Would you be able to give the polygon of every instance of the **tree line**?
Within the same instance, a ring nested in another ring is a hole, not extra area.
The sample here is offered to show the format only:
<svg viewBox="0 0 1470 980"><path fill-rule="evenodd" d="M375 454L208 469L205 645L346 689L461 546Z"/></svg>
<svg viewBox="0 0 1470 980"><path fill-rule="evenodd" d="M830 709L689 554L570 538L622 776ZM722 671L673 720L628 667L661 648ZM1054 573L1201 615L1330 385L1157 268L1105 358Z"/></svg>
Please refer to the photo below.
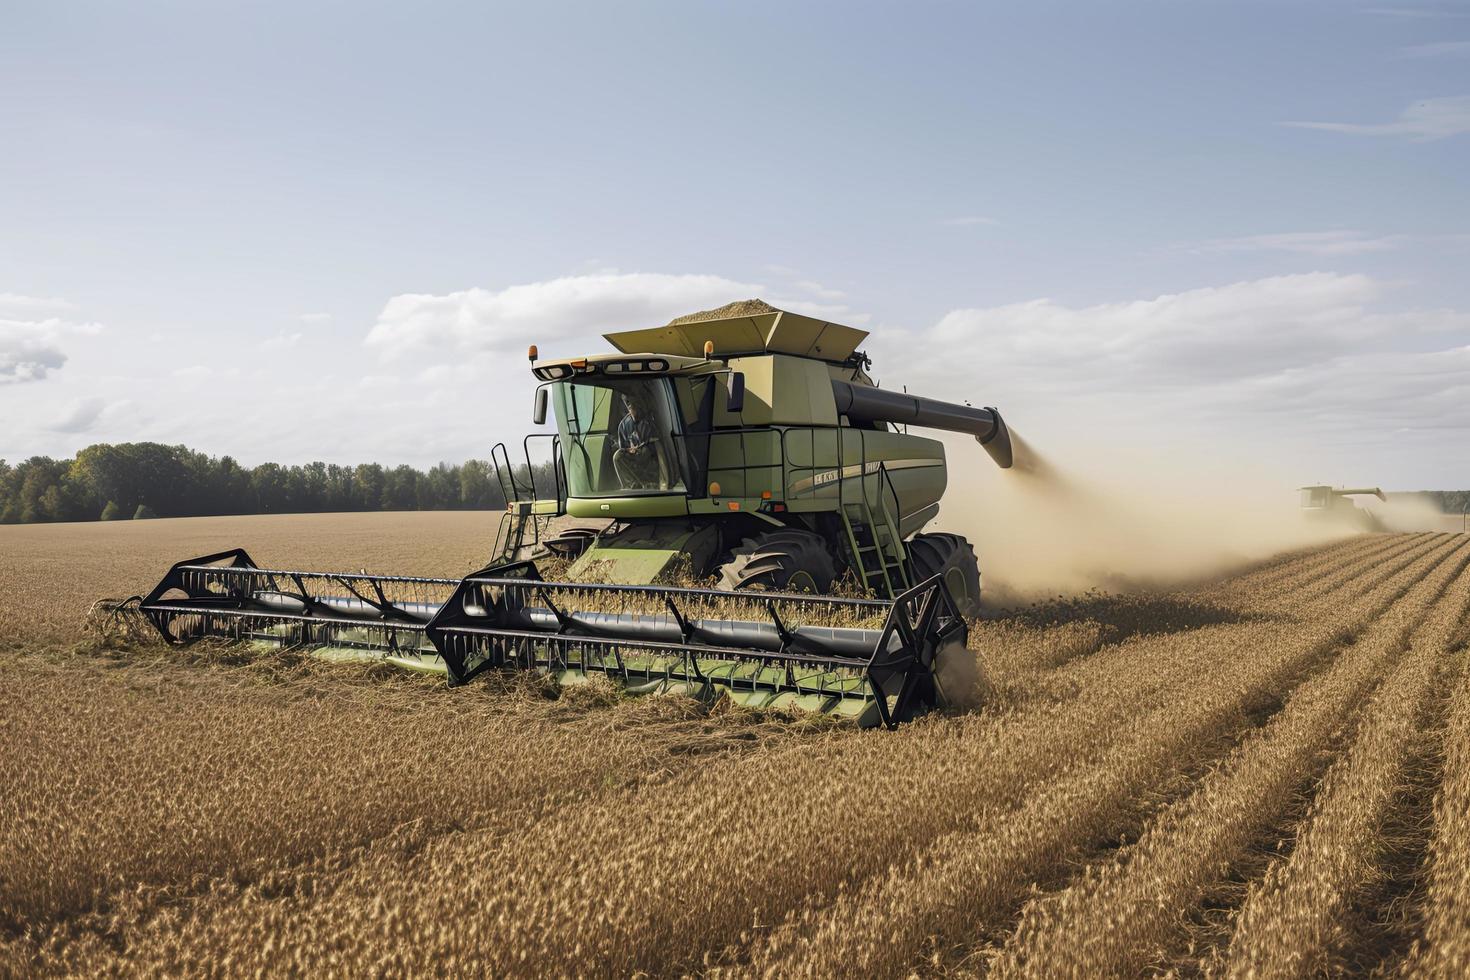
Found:
<svg viewBox="0 0 1470 980"><path fill-rule="evenodd" d="M170 517L359 511L503 509L507 500L494 466L486 460L468 460L460 464L441 463L423 472L405 464L389 468L376 463L347 466L318 462L287 466L270 462L246 468L229 456L215 457L183 447L145 442L89 446L67 461L38 455L13 466L0 458L0 524ZM1420 491L1446 513L1459 514L1470 509L1470 491ZM545 495L554 479L548 468L538 466L532 475L523 464L515 469L513 495L523 496L532 477Z"/></svg>
<svg viewBox="0 0 1470 980"><path fill-rule="evenodd" d="M1458 491L1423 491L1445 514L1462 514L1470 512L1470 491L1462 490Z"/></svg>
<svg viewBox="0 0 1470 980"><path fill-rule="evenodd" d="M180 446L146 442L89 446L65 461L37 455L14 466L0 459L0 524L198 516L359 511L502 509L507 502L493 464L483 460L439 464L424 472L407 465L385 467L376 463L347 466L318 462L287 466L270 462L246 468L229 456L215 457ZM519 483L527 482L524 465L515 474Z"/></svg>

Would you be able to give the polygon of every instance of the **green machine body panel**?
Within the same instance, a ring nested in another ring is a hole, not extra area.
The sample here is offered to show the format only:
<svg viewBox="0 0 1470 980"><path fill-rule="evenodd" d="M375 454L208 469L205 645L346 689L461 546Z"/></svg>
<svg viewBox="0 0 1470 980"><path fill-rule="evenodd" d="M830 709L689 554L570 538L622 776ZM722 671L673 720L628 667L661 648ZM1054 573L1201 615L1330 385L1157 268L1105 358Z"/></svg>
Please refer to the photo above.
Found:
<svg viewBox="0 0 1470 980"><path fill-rule="evenodd" d="M570 578L581 581L598 581L622 584L645 584L664 581L677 574L694 574L694 569L708 567L719 546L718 529L709 522L675 518L631 522L609 529L595 538L569 570Z"/></svg>
<svg viewBox="0 0 1470 980"><path fill-rule="evenodd" d="M595 538L596 562L617 581L634 582L648 573L664 574L679 553L694 575L708 574L735 544L787 526L809 530L833 542L837 560L854 566L858 537L881 552L881 564L893 569L908 560L904 542L936 517L946 485L945 447L939 440L908 432L905 423L973 433L1003 465L1009 464L1009 438L997 412L880 390L866 374L867 358L856 350L866 332L779 310L606 335L620 353L535 363L533 371L549 390L566 484L564 513L573 518L659 526L652 540L622 532ZM677 540L661 543L680 517L719 528L690 550ZM895 584L885 578L878 591L891 595ZM573 571L591 569L592 557Z"/></svg>

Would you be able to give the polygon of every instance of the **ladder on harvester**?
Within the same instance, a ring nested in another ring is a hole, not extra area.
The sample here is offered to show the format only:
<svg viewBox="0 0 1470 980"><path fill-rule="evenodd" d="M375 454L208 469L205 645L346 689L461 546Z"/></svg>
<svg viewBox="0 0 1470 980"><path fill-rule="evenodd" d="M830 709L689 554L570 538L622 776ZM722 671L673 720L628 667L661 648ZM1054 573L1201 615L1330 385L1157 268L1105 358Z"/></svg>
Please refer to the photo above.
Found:
<svg viewBox="0 0 1470 980"><path fill-rule="evenodd" d="M844 481L840 510L854 567L864 588L882 597L891 598L905 591L910 585L905 558L906 553L898 528L898 523L881 489L887 480L886 471L880 466L875 473L864 474L856 483L858 499L849 501ZM868 490L870 478L875 483L877 507L870 502Z"/></svg>

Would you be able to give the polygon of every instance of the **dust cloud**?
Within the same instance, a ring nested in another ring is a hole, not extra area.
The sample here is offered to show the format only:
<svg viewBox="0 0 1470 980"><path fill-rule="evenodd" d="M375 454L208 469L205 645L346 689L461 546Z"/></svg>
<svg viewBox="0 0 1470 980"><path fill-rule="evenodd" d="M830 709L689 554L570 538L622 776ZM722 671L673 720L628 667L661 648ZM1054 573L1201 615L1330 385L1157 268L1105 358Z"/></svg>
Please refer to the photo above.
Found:
<svg viewBox="0 0 1470 980"><path fill-rule="evenodd" d="M975 545L991 604L1002 605L1094 589L1128 591L1168 587L1214 577L1279 552L1346 537L1355 529L1307 520L1299 509L1297 481L1289 474L1265 472L1235 454L1216 451L1189 458L1189 450L1148 451L1068 449L1064 457L1043 452L1012 430L1016 464L1009 470L998 470L972 442L946 439L951 479L935 526L965 534Z"/></svg>
<svg viewBox="0 0 1470 980"><path fill-rule="evenodd" d="M1365 499L1362 505L1364 509L1378 519L1386 531L1452 531L1461 530L1462 522L1459 515L1446 515L1430 500L1422 496L1390 495L1386 503L1372 498Z"/></svg>

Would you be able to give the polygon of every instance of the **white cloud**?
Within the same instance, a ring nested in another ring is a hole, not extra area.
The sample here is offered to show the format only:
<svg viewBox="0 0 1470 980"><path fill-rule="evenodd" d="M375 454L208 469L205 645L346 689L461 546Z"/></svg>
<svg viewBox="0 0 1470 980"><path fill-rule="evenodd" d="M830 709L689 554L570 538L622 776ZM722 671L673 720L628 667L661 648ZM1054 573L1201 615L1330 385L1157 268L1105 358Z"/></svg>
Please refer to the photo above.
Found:
<svg viewBox="0 0 1470 980"><path fill-rule="evenodd" d="M62 367L67 359L58 342L54 330L48 329L45 323L0 320L0 384L14 384L42 380L51 372Z"/></svg>
<svg viewBox="0 0 1470 980"><path fill-rule="evenodd" d="M1389 123L1351 123L1304 121L1288 121L1281 125L1359 135L1405 136L1417 141L1432 141L1470 132L1470 95L1428 99L1413 104L1403 110L1397 120Z"/></svg>
<svg viewBox="0 0 1470 980"><path fill-rule="evenodd" d="M1070 385L1083 378L1093 384L1178 386L1310 363L1365 343L1386 341L1416 327L1396 318L1370 314L1367 305L1383 296L1383 286L1366 276L1312 273L1262 279L1159 296L1152 299L1077 308L1042 299L993 308L956 310L946 315L932 331L933 339L957 345L972 342L982 343L986 361L1025 371L1043 385L1050 379ZM1426 321L1422 329L1444 329L1441 319Z"/></svg>
<svg viewBox="0 0 1470 980"><path fill-rule="evenodd" d="M1372 445L1381 459L1420 457L1448 432L1470 439L1470 313L1442 310L1379 312L1375 307L1391 294L1388 286L1365 276L1315 273L1254 280L1125 302L1072 307L1046 298L990 308L954 310L925 332L880 338L879 366L936 397L999 404L1022 430L1044 417L1056 432L1097 432L1097 438L1146 440L1162 429L1194 433L1237 433L1297 454L1314 452L1324 438L1349 457ZM1415 433L1424 438L1411 450L1402 440ZM952 369L958 356L970 366L960 375Z"/></svg>
<svg viewBox="0 0 1470 980"><path fill-rule="evenodd" d="M65 413L50 426L52 431L69 434L80 434L93 429L106 408L106 402L100 398L86 398L72 403Z"/></svg>
<svg viewBox="0 0 1470 980"><path fill-rule="evenodd" d="M81 334L93 334L101 328L95 324L78 324L53 317L39 320L0 319L0 385L40 381L63 366L69 358L62 348L66 337Z"/></svg>
<svg viewBox="0 0 1470 980"><path fill-rule="evenodd" d="M810 280L800 280L793 283L792 287L810 294L819 299L833 301L839 301L846 298L846 292L821 285L823 284Z"/></svg>
<svg viewBox="0 0 1470 980"><path fill-rule="evenodd" d="M1336 452L1341 460L1390 461L1407 473L1454 465L1446 449L1470 439L1470 312L1411 309L1412 291L1368 276L1317 272L1089 303L1055 297L954 311L916 332L881 325L868 344L884 384L947 400L1000 405L1019 432L1056 446L1074 435L1100 445L1120 441L1150 447L1165 422L1192 444L1210 444L1221 433L1267 433L1293 453ZM865 317L822 299L821 283L771 275L775 289L724 277L607 274L439 296L397 297L386 305L375 344L344 352L333 383L310 358L264 354L219 359L207 348L191 349L166 367L115 358L124 338L102 338L94 347L79 335L89 327L57 317L26 317L23 335L7 320L0 337L53 343L53 354L73 357L59 376L54 365L27 369L26 379L54 372L47 384L0 389L0 417L12 423L6 456L28 450L63 455L86 439L158 439L258 462L266 459L413 462L483 457L498 439L517 445L529 426L531 380L520 345L537 341L549 357L601 350L600 331L664 323L671 316L753 295L801 311L856 325ZM1226 240L1228 247L1327 248L1377 240L1364 233L1344 231ZM190 412L178 413L179 397L224 384L238 370L238 390L272 390L276 396L258 405L187 397ZM429 344L427 356L379 366L374 356L385 344ZM283 430L277 417L280 403L299 404L299 418ZM425 418L443 421L426 441ZM290 317L279 339L289 342L296 321ZM343 398L318 398L325 388L341 389ZM315 335L302 325L304 349Z"/></svg>
<svg viewBox="0 0 1470 980"><path fill-rule="evenodd" d="M70 338L96 335L103 329L99 323L75 321L63 315L77 308L62 299L35 297L12 293L0 293L0 385L40 381L61 368L69 360L63 345Z"/></svg>
<svg viewBox="0 0 1470 980"><path fill-rule="evenodd" d="M479 355L448 362L433 364L421 369L413 376L412 385L427 388L442 388L448 386L470 386L482 381L489 376L493 360L493 355ZM517 364L526 364L520 360ZM396 383L401 386L402 381Z"/></svg>
<svg viewBox="0 0 1470 980"><path fill-rule="evenodd" d="M958 216L940 220L939 224L947 226L956 227L983 226L997 226L999 222L992 218L981 216Z"/></svg>
<svg viewBox="0 0 1470 980"><path fill-rule="evenodd" d="M822 283L809 278L803 278L801 271L793 267L778 265L766 265L764 270L772 275L788 281L784 286L776 287L768 298L773 306L807 315L823 317L849 316L849 322L860 322L866 320L865 316L854 316L849 307L842 302L848 297L845 291L829 287Z"/></svg>
<svg viewBox="0 0 1470 980"><path fill-rule="evenodd" d="M512 286L499 290L473 288L444 295L404 294L390 298L365 340L386 357L417 348L439 347L447 351L476 350L510 352L530 343L548 345L574 340L583 345L602 332L658 325L677 315L759 295L763 287L710 275L678 275L643 273L599 273Z"/></svg>
<svg viewBox="0 0 1470 980"><path fill-rule="evenodd" d="M266 339L261 345L262 350L281 350L290 349L298 346L303 336L302 332L295 332L288 334L283 330L274 337Z"/></svg>
<svg viewBox="0 0 1470 980"><path fill-rule="evenodd" d="M1402 54L1408 57L1420 58L1435 57L1450 57L1470 55L1470 41L1445 41L1408 46L1400 49Z"/></svg>
<svg viewBox="0 0 1470 980"><path fill-rule="evenodd" d="M218 382L241 377L247 372L236 364L226 367L196 364L172 371L172 376L187 384L193 385ZM268 362L260 376L261 382L268 383L275 377L279 377L280 365ZM331 375L318 375L321 384L328 385L331 381ZM261 370L257 365L256 370Z"/></svg>
<svg viewBox="0 0 1470 980"><path fill-rule="evenodd" d="M74 304L61 299L36 297L0 291L0 316L22 317L48 313L65 313L76 309Z"/></svg>
<svg viewBox="0 0 1470 980"><path fill-rule="evenodd" d="M1397 352L1354 353L1249 379L1239 390L1248 397L1241 400L1242 411L1284 411L1309 420L1320 427L1353 431L1369 416L1378 431L1430 431L1470 428L1470 346L1458 346L1440 350Z"/></svg>
<svg viewBox="0 0 1470 980"><path fill-rule="evenodd" d="M1337 256L1361 254L1397 248L1408 238L1403 235L1372 236L1358 230L1332 230L1328 231L1281 233L1206 240L1190 250L1209 252L1278 251L1320 256Z"/></svg>

